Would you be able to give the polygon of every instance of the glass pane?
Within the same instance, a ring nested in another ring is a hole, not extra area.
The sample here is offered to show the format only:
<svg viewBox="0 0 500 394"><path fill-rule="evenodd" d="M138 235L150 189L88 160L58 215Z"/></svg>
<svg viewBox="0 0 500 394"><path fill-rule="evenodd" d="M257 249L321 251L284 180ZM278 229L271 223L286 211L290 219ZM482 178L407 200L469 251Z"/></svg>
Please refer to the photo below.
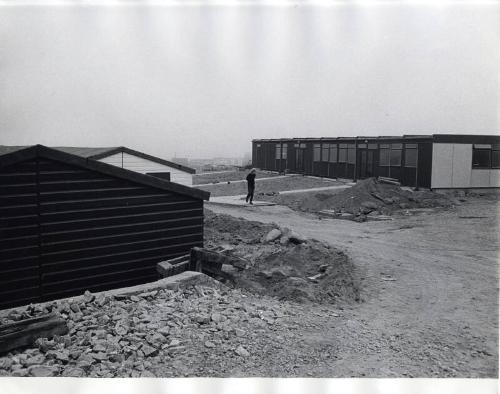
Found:
<svg viewBox="0 0 500 394"><path fill-rule="evenodd" d="M391 143L391 148L394 149L402 149L402 145L404 144L401 143L393 143L392 145Z"/></svg>
<svg viewBox="0 0 500 394"><path fill-rule="evenodd" d="M348 155L347 162L350 164L355 164L356 162L356 150L353 148L349 148L348 151Z"/></svg>
<svg viewBox="0 0 500 394"><path fill-rule="evenodd" d="M337 145L330 145L330 152L329 161L335 163L337 162Z"/></svg>
<svg viewBox="0 0 500 394"><path fill-rule="evenodd" d="M405 147L409 149L412 148L417 148L417 144L405 144Z"/></svg>
<svg viewBox="0 0 500 394"><path fill-rule="evenodd" d="M474 144L474 148L477 149L491 149L491 144Z"/></svg>
<svg viewBox="0 0 500 394"><path fill-rule="evenodd" d="M282 148L282 158L285 159L287 158L287 145L284 145Z"/></svg>
<svg viewBox="0 0 500 394"><path fill-rule="evenodd" d="M328 143L327 145L323 145L322 152L322 160L323 162L328 161L329 157L329 148Z"/></svg>
<svg viewBox="0 0 500 394"><path fill-rule="evenodd" d="M417 149L406 149L405 152L405 167L416 167L417 165Z"/></svg>
<svg viewBox="0 0 500 394"><path fill-rule="evenodd" d="M347 148L347 144L339 144L339 148Z"/></svg>
<svg viewBox="0 0 500 394"><path fill-rule="evenodd" d="M380 144L380 147L381 149L386 148L390 148L390 145L388 144Z"/></svg>
<svg viewBox="0 0 500 394"><path fill-rule="evenodd" d="M486 168L490 168L490 155L491 151L489 150L483 150L473 149L472 165L473 167Z"/></svg>
<svg viewBox="0 0 500 394"><path fill-rule="evenodd" d="M381 149L380 152L380 160L379 165L382 166L389 166L390 162L390 150L388 149Z"/></svg>
<svg viewBox="0 0 500 394"><path fill-rule="evenodd" d="M377 144L368 144L368 149L375 149L379 148L377 146Z"/></svg>
<svg viewBox="0 0 500 394"><path fill-rule="evenodd" d="M358 148L367 148L367 144L363 143L362 144L358 144Z"/></svg>
<svg viewBox="0 0 500 394"><path fill-rule="evenodd" d="M495 168L500 168L500 150L495 150L497 151L492 151L492 167Z"/></svg>
<svg viewBox="0 0 500 394"><path fill-rule="evenodd" d="M321 150L320 149L320 145L318 144L314 144L313 149L314 147L313 154L313 161L320 161L320 154Z"/></svg>
<svg viewBox="0 0 500 394"><path fill-rule="evenodd" d="M339 163L345 163L347 159L347 149L343 148L340 148L339 150L338 159Z"/></svg>
<svg viewBox="0 0 500 394"><path fill-rule="evenodd" d="M395 150L391 150L390 159L390 165L393 166L400 166L401 164L401 162L402 150L397 149Z"/></svg>

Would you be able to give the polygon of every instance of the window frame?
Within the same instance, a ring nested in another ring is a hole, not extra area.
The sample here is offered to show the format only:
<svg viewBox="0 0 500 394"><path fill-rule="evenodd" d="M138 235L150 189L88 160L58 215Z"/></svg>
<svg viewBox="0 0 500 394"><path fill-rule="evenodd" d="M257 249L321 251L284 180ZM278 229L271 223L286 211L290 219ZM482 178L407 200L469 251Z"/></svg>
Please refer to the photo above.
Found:
<svg viewBox="0 0 500 394"><path fill-rule="evenodd" d="M500 154L500 144L473 144L472 149L472 169L500 169L500 159L497 164L498 165L494 165L493 160L493 156L496 154ZM488 152L488 166L482 165L474 165L474 156L475 152Z"/></svg>
<svg viewBox="0 0 500 394"><path fill-rule="evenodd" d="M418 144L405 144L404 147L404 167L407 168L417 168L418 164ZM408 164L407 161L408 153L409 151L413 152L416 154L414 164Z"/></svg>
<svg viewBox="0 0 500 394"><path fill-rule="evenodd" d="M314 143L313 146L313 162L321 162L321 144L319 143Z"/></svg>

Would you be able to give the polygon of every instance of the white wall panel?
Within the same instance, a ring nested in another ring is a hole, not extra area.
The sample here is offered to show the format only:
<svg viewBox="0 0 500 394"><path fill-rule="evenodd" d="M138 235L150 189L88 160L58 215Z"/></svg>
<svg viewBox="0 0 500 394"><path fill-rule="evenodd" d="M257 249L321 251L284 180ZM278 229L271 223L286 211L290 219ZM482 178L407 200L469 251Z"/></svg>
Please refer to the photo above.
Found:
<svg viewBox="0 0 500 394"><path fill-rule="evenodd" d="M432 163L431 188L448 188L452 187L453 161L453 144L437 143L433 143Z"/></svg>
<svg viewBox="0 0 500 394"><path fill-rule="evenodd" d="M453 158L452 181L452 187L457 188L465 188L470 187L471 178L472 162L472 144L453 144Z"/></svg>
<svg viewBox="0 0 500 394"><path fill-rule="evenodd" d="M500 187L500 169L493 169L491 170L490 171L490 187Z"/></svg>
<svg viewBox="0 0 500 394"><path fill-rule="evenodd" d="M145 173L162 172L170 172L170 181L188 186L192 186L192 175L169 166L151 161L137 156L126 153L120 153L98 160L102 162L120 167L122 167L122 158L123 160L123 168L133 171L145 174Z"/></svg>
<svg viewBox="0 0 500 394"><path fill-rule="evenodd" d="M489 187L490 185L490 171L492 170L486 169L473 169L471 172L471 182L470 187Z"/></svg>

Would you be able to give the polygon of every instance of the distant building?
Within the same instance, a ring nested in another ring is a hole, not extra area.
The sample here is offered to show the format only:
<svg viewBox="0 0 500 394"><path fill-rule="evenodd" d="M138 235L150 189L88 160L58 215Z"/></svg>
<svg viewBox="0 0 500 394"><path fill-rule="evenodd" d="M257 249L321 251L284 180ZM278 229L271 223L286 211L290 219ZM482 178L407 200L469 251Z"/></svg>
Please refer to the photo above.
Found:
<svg viewBox="0 0 500 394"><path fill-rule="evenodd" d="M252 141L252 161L254 166L263 169L277 171L284 171L331 178L360 179L379 176L395 178L403 185L436 189L459 188L481 188L500 187L500 136L488 135L469 135L436 134L432 135L414 135L369 137L267 139Z"/></svg>
<svg viewBox="0 0 500 394"><path fill-rule="evenodd" d="M144 174L151 175L173 182L188 186L193 186L192 176L195 172L195 169L141 152L125 147L95 148L83 147L56 147L55 149L89 159L95 160Z"/></svg>

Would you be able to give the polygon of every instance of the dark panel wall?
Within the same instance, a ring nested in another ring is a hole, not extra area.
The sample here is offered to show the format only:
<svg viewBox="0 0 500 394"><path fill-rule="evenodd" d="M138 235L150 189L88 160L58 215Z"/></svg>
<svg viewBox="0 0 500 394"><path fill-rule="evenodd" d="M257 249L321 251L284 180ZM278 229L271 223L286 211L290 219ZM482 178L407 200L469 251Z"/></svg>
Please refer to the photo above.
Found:
<svg viewBox="0 0 500 394"><path fill-rule="evenodd" d="M0 309L19 304L26 304L39 300L39 274L38 245L39 241L38 232L37 185L36 163L26 163L21 165L4 167L0 172Z"/></svg>
<svg viewBox="0 0 500 394"><path fill-rule="evenodd" d="M34 174L38 166L37 186L26 196L19 190L16 200L19 215L33 217L27 224L39 226L35 246L23 252L28 259L22 262L29 268L35 260L39 266L33 273L39 275L38 280L29 284L38 287L38 300L47 300L80 294L86 290L97 291L153 281L157 278L156 262L185 254L194 246L203 246L203 202L194 198L168 192L53 161L40 159L14 167L19 171L28 169ZM2 243L0 273L10 267L7 260L13 256ZM17 230L17 222L13 219L1 222L2 229L8 233ZM0 307L25 303L22 298L5 296ZM11 216L16 206L4 199L0 208L9 210ZM15 233L18 237L29 237L33 230L26 229ZM5 175L5 169L0 172Z"/></svg>

